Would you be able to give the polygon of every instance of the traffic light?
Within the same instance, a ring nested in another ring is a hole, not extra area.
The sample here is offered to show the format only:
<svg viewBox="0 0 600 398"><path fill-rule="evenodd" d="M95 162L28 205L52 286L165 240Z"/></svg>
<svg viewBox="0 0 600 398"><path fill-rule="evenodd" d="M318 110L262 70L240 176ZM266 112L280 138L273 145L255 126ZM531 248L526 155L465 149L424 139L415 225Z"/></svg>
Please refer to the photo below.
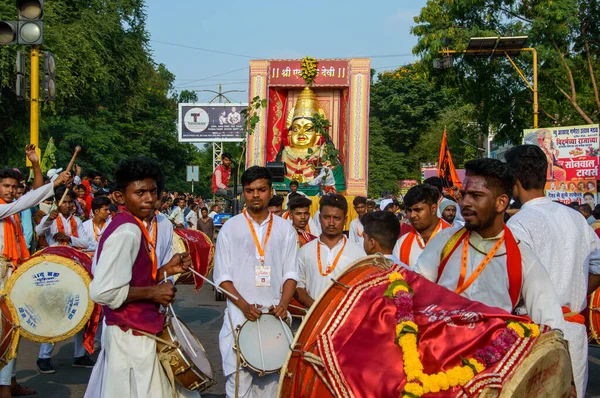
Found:
<svg viewBox="0 0 600 398"><path fill-rule="evenodd" d="M31 45L38 45L42 44L43 38L43 0L17 0L16 4L19 16L17 40L18 44Z"/></svg>
<svg viewBox="0 0 600 398"><path fill-rule="evenodd" d="M56 77L56 64L54 56L51 52L44 52L44 69L43 92L43 96L46 101L50 101L54 100L56 93L55 79Z"/></svg>
<svg viewBox="0 0 600 398"><path fill-rule="evenodd" d="M17 39L18 23L14 21L0 21L0 45L10 45L17 44Z"/></svg>

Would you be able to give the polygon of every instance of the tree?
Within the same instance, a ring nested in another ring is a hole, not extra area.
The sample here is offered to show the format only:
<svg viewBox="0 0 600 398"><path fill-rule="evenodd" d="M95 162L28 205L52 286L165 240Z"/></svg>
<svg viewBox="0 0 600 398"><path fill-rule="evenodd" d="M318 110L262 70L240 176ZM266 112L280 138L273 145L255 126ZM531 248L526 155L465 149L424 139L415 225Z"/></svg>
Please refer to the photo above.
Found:
<svg viewBox="0 0 600 398"><path fill-rule="evenodd" d="M600 103L596 82L600 37L597 21L598 1L580 0L560 0L546 1L528 0L516 2L511 0L430 0L415 19L416 25L412 30L419 40L412 52L422 56L424 70L431 71L431 60L440 56L439 51L446 47L459 50L465 49L471 37L528 35L528 45L537 48L539 56L539 77L540 125L559 124L576 124L598 122ZM532 126L531 93L518 76L507 60L501 57L483 58L458 56L452 71L431 74L435 82L457 90L462 102L474 104L478 110L475 116L482 135L492 126L497 130L500 141L511 139L515 142L521 141L522 129ZM513 59L531 80L532 64L530 55L524 53Z"/></svg>

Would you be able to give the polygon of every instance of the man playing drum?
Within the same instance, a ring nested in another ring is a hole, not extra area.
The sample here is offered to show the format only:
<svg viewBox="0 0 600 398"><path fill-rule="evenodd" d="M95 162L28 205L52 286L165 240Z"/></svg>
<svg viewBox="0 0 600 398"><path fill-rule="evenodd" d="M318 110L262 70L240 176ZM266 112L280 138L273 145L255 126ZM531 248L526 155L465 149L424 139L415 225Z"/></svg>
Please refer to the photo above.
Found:
<svg viewBox="0 0 600 398"><path fill-rule="evenodd" d="M125 206L115 217L101 238L92 267L94 276L90 289L90 298L103 306L106 327L103 333L103 348L91 376L85 397L172 397L173 388L158 359L154 335L163 331L164 317L160 310L160 305L167 306L174 301L176 288L170 283L159 283L164 273L168 276L186 271L192 262L189 254L177 255L158 271L158 258L155 245L156 239L148 230L146 220L154 214L158 191L162 188L164 180L162 171L156 162L143 158L131 158L120 162L115 172L116 200ZM177 390L178 396L194 395L198 394Z"/></svg>
<svg viewBox="0 0 600 398"><path fill-rule="evenodd" d="M35 146L31 145L26 148L27 157L31 161L34 174L33 190L15 200L18 185L21 179L21 174L13 169L0 169L0 289L4 289L4 285L15 267L23 260L29 257L29 255L21 229L18 213L38 205L45 199L54 195L54 189L69 179L69 172L63 172L52 183L43 185L43 177L39 163L39 159L35 151ZM11 360L0 372L0 398L11 397L11 394L27 395L35 392L17 384L15 374L15 361Z"/></svg>
<svg viewBox="0 0 600 398"><path fill-rule="evenodd" d="M414 270L428 279L472 300L513 312L518 302L522 299L530 317L535 323L544 324L556 329L564 330L565 324L557 297L547 273L531 249L517 241L504 223L503 218L512 194L514 178L504 163L496 159L480 159L465 163L466 174L460 206L465 220L465 227L460 229L447 229L440 232L429 243L419 258Z"/></svg>
<svg viewBox="0 0 600 398"><path fill-rule="evenodd" d="M313 240L302 247L298 253L298 261L300 276L297 292L297 300L306 307L310 307L328 285L331 279L342 273L346 266L365 255L363 248L346 238L343 232L347 217L348 205L345 197L340 194L330 194L322 197L320 201L320 221L322 232L319 239Z"/></svg>
<svg viewBox="0 0 600 398"><path fill-rule="evenodd" d="M298 238L298 248L300 248L309 242L318 238L308 231L307 231L309 223L311 219L310 208L312 202L309 198L299 195L293 198L288 204L293 227L295 228Z"/></svg>
<svg viewBox="0 0 600 398"><path fill-rule="evenodd" d="M83 223L83 227L84 233L88 242L87 251L95 251L102 234L109 224L111 215L109 207L111 203L110 199L106 196L100 196L92 199L92 207L93 217Z"/></svg>
<svg viewBox="0 0 600 398"><path fill-rule="evenodd" d="M406 207L407 217L412 225L412 229L398 240L393 251L394 255L410 267L414 267L419 257L432 238L441 231L449 227L447 222L439 218L437 214L439 191L434 187L428 184L421 184L411 188L404 197L404 203Z"/></svg>
<svg viewBox="0 0 600 398"><path fill-rule="evenodd" d="M227 221L220 231L216 247L214 271L214 280L217 285L236 296L237 300L228 297L223 326L219 336L219 342L223 363L223 371L227 378L226 389L227 397L276 397L279 374L273 373L261 377L257 374L239 366L234 349L234 329L248 320L255 321L262 315L261 309L269 309L270 313L282 319L287 318L287 308L295 290L298 277L297 260L297 234L289 222L269 212L269 202L271 198L272 176L269 170L263 167L253 166L244 172L241 178L244 199L247 206L246 210Z"/></svg>
<svg viewBox="0 0 600 398"><path fill-rule="evenodd" d="M588 348L587 334L583 316L579 314L585 309L588 290L588 274L592 280L594 274L600 273L600 240L581 215L561 203L555 203L544 195L548 165L546 154L536 145L523 145L510 149L505 155L508 166L514 172L516 180L514 195L523 205L520 211L512 217L507 224L517 239L532 249L540 259L552 282L568 322L564 331L569 347L578 396L584 397L587 384Z"/></svg>

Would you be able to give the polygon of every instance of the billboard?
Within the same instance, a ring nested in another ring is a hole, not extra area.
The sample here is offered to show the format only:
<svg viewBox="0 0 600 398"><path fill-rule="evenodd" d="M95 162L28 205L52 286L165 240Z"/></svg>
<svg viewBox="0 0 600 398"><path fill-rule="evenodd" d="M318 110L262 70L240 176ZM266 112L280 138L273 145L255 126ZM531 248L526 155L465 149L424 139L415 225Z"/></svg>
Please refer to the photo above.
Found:
<svg viewBox="0 0 600 398"><path fill-rule="evenodd" d="M247 103L241 104L242 103L235 104L229 103L225 104L189 103L179 103L178 116L178 133L180 142L240 142L245 140L245 134L243 131L244 120L241 114L242 110L247 109Z"/></svg>
<svg viewBox="0 0 600 398"><path fill-rule="evenodd" d="M318 59L317 76L312 87L318 87L322 86L329 87L337 87L335 86L345 87L349 85L349 64L348 60L342 60ZM303 88L306 85L304 80L301 76L301 60L297 59L295 60L271 60L270 64L269 85L273 87L278 86L290 87L295 86Z"/></svg>
<svg viewBox="0 0 600 398"><path fill-rule="evenodd" d="M530 129L524 130L524 143L538 146L545 152L548 162L546 190L546 195L554 200L569 203L573 201L580 203L585 201L584 194L591 193L595 198L597 193L596 182L598 176L599 154L599 124L587 125Z"/></svg>

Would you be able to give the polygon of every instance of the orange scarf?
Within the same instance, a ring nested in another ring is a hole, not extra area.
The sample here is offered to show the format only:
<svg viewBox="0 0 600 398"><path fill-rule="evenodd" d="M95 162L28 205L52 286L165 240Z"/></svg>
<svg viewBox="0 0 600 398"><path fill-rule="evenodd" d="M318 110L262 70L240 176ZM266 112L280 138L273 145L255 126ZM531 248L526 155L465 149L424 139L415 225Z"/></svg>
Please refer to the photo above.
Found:
<svg viewBox="0 0 600 398"><path fill-rule="evenodd" d="M71 216L70 220L69 221L71 232L70 236L77 238L79 237L78 234L77 224L76 220L74 216ZM56 217L56 221L58 232L65 234L65 230L61 215L59 214L57 218ZM68 244L64 241L61 245L65 246Z"/></svg>
<svg viewBox="0 0 600 398"><path fill-rule="evenodd" d="M29 253L21 227L19 215L15 214L15 215L3 219L4 223L4 249L2 255L13 263L14 267L18 266L20 260L25 259L29 257ZM8 204L2 199L0 199L0 204Z"/></svg>
<svg viewBox="0 0 600 398"><path fill-rule="evenodd" d="M409 262L413 243L416 238L421 249L424 249L427 243L421 243L421 238L413 227L403 242L401 246L400 255L400 260L405 264L411 266ZM428 240L429 243L433 238L439 231L450 227L449 223L442 219L439 219L438 223L432 234Z"/></svg>

